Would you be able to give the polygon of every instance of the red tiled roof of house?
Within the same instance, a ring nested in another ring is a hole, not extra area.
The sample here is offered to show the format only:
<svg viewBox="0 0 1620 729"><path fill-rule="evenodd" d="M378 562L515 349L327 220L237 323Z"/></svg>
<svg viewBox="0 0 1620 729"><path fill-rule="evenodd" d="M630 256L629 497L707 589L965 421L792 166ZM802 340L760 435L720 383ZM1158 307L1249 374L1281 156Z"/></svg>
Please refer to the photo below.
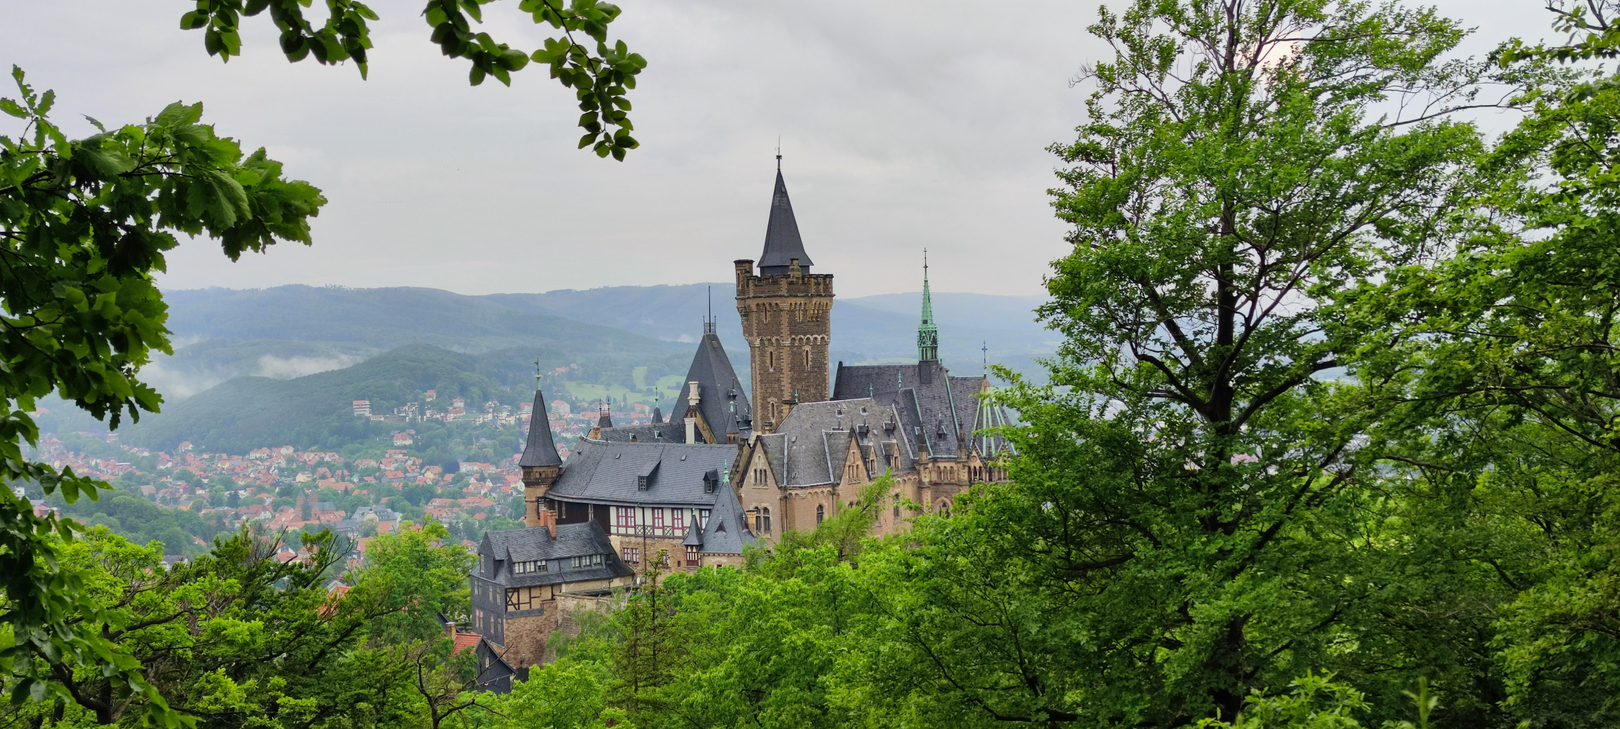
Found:
<svg viewBox="0 0 1620 729"><path fill-rule="evenodd" d="M452 655L458 654L465 650L474 649L481 638L480 634L463 632L458 631L455 635L452 651Z"/></svg>

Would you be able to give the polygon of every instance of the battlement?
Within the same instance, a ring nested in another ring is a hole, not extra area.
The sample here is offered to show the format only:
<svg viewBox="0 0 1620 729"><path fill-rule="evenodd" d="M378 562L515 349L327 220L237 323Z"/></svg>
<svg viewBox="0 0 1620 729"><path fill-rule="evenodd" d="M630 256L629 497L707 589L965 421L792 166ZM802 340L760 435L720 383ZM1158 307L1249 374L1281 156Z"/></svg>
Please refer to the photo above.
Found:
<svg viewBox="0 0 1620 729"><path fill-rule="evenodd" d="M784 274L754 275L752 259L735 261L737 298L782 297L829 297L833 295L833 274L807 274L792 270Z"/></svg>

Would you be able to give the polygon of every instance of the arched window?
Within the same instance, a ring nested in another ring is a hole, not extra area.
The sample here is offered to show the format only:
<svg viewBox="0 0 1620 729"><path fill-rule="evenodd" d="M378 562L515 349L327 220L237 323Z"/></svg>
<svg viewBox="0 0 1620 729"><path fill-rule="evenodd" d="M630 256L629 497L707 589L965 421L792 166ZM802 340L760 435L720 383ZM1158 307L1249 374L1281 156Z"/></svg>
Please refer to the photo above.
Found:
<svg viewBox="0 0 1620 729"><path fill-rule="evenodd" d="M764 534L770 534L772 529L770 511L768 507L764 507L762 510L763 514Z"/></svg>
<svg viewBox="0 0 1620 729"><path fill-rule="evenodd" d="M811 365L811 352L809 348L806 348L803 352L804 367L809 368Z"/></svg>
<svg viewBox="0 0 1620 729"><path fill-rule="evenodd" d="M816 512L816 522L819 526L824 521L825 515L825 509L824 505L817 505Z"/></svg>
<svg viewBox="0 0 1620 729"><path fill-rule="evenodd" d="M757 511L754 516L754 530L755 534L762 534L762 525L763 527L762 517Z"/></svg>

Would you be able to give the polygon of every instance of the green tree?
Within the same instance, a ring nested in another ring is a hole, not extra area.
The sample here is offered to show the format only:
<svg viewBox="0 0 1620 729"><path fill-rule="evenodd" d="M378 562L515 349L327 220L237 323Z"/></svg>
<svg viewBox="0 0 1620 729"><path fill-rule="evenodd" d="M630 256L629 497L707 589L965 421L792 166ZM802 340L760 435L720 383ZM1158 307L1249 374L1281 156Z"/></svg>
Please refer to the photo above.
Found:
<svg viewBox="0 0 1620 729"><path fill-rule="evenodd" d="M1020 454L1008 464L1013 483L958 502L963 516L919 524L915 548L877 562L905 591L880 593L896 643L871 668L871 680L894 687L892 707L917 710L899 675L935 698L937 720L965 711L976 720L1111 726L1178 726L1208 717L1237 715L1251 690L1278 690L1313 667L1340 671L1352 682L1367 681L1374 712L1389 712L1420 669L1466 684L1486 671L1475 654L1442 656L1435 646L1456 636L1405 631L1383 616L1408 613L1388 562L1400 562L1399 545L1381 542L1382 491L1357 444L1373 413L1357 407L1355 390L1329 379L1362 344L1338 296L1449 239L1482 143L1470 125L1446 121L1442 112L1470 102L1481 65L1443 62L1464 31L1431 10L1320 0L1205 3L1143 0L1103 14L1091 31L1115 51L1086 74L1096 87L1077 141L1053 147L1066 164L1053 200L1075 249L1056 264L1043 317L1065 336L1047 388L1016 382L1005 398L1028 423L1011 434ZM1417 115L1379 116L1394 97L1421 99Z"/></svg>
<svg viewBox="0 0 1620 729"><path fill-rule="evenodd" d="M421 528L407 527L394 534L380 536L370 543L367 553L367 565L358 578L386 593L391 613L374 621L370 629L373 638L392 645L431 639L444 633L437 620L440 614L464 624L470 621L470 596L467 578L475 559L460 544L446 543L450 532L441 524L432 520Z"/></svg>
<svg viewBox="0 0 1620 729"><path fill-rule="evenodd" d="M241 533L219 541L212 552L186 564L164 569L160 549L136 546L103 530L93 530L58 550L67 567L85 579L85 591L111 619L101 633L119 652L139 661L137 672L145 683L158 688L176 713L201 726L399 726L422 714L411 698L408 672L384 650L365 647L367 622L388 611L382 592L362 583L340 598L327 592L323 585L334 565L346 556L326 539L306 543L310 559L283 563L275 557L280 543ZM51 675L65 693L43 703L19 703L9 709L9 719L65 721L68 725L133 725L156 695L127 691L128 677L81 669L57 656L19 662L3 681L9 690Z"/></svg>
<svg viewBox="0 0 1620 729"><path fill-rule="evenodd" d="M0 421L0 479L38 482L48 494L59 491L70 502L106 487L88 478L24 459L20 446L37 442L38 429L28 415L37 399L53 392L113 425L159 406L159 394L133 377L154 351L169 352L165 305L152 279L179 234L216 238L232 260L280 241L309 242L308 221L325 201L314 186L281 178L281 166L261 150L244 156L239 144L200 123L202 105L172 104L142 124L109 129L96 122L98 134L70 142L49 119L54 93L37 94L14 68L18 97L0 99L0 111L23 121L24 131L18 137L0 136L0 235L8 255L0 265L0 299L5 307L0 330L0 388L11 410ZM61 568L52 534L72 535L72 523L36 515L7 490L0 490L0 578L6 606L0 620L24 640L0 651L0 672L22 661L42 661L54 665L105 665L125 680L114 693L133 691L157 719L175 720L142 677L134 660L84 625L99 625L115 618L75 586L84 578ZM70 690L60 674L34 672L16 687L15 697L68 697Z"/></svg>
<svg viewBox="0 0 1620 729"><path fill-rule="evenodd" d="M549 67L551 78L574 90L582 114L577 125L585 132L578 147L592 147L598 156L622 160L628 150L640 146L630 134L633 127L627 115L631 106L626 94L647 62L638 54L630 53L623 40L609 43L606 31L621 12L618 6L597 0L519 0L516 7L536 24L549 26L560 34L545 40L542 48L528 53L496 41L487 33L473 31L471 22L482 23L482 7L494 0L429 0L421 15L432 29L431 39L447 57L467 59L471 66L469 80L475 87L490 75L509 87L511 74L533 62ZM181 17L181 28L203 31L206 50L226 61L241 53L241 18L267 14L281 32L280 45L288 60L296 62L312 56L321 65L353 60L363 79L368 71L369 25L379 17L366 5L355 0L333 0L327 3L328 15L324 21L306 16L307 0L198 0L196 8Z"/></svg>
<svg viewBox="0 0 1620 729"><path fill-rule="evenodd" d="M1613 489L1620 466L1620 357L1616 349L1620 288L1620 184L1615 173L1620 154L1620 96L1610 72L1581 63L1525 96L1525 119L1498 144L1479 170L1490 183L1473 204L1490 212L1464 242L1400 269L1357 295L1358 317L1378 335L1359 357L1362 382L1392 412L1374 434L1376 446L1390 454L1385 470L1408 485L1414 535L1468 561L1490 580L1468 591L1468 602L1489 607L1496 617L1493 658L1506 681L1504 703L1520 720L1558 726L1608 726L1620 720L1617 624L1620 504ZM1594 31L1572 46L1552 50L1511 43L1503 57L1517 67L1548 58L1572 61L1613 57L1612 3L1552 4L1562 29Z"/></svg>

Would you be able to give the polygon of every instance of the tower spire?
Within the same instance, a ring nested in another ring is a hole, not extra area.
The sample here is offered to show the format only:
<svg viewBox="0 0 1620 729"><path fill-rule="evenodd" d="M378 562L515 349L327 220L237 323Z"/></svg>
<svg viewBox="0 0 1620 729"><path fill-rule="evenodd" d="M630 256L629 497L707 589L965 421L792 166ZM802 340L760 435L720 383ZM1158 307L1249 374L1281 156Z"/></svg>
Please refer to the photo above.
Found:
<svg viewBox="0 0 1620 729"><path fill-rule="evenodd" d="M778 166L763 252L758 263L761 276L788 274L795 264L805 273L809 273L812 262L805 251L780 167L780 155L778 155Z"/></svg>
<svg viewBox="0 0 1620 729"><path fill-rule="evenodd" d="M938 333L932 310L930 289L928 275L927 252L924 248L924 276L922 296L921 321L917 335L919 362L933 362L938 360Z"/></svg>

